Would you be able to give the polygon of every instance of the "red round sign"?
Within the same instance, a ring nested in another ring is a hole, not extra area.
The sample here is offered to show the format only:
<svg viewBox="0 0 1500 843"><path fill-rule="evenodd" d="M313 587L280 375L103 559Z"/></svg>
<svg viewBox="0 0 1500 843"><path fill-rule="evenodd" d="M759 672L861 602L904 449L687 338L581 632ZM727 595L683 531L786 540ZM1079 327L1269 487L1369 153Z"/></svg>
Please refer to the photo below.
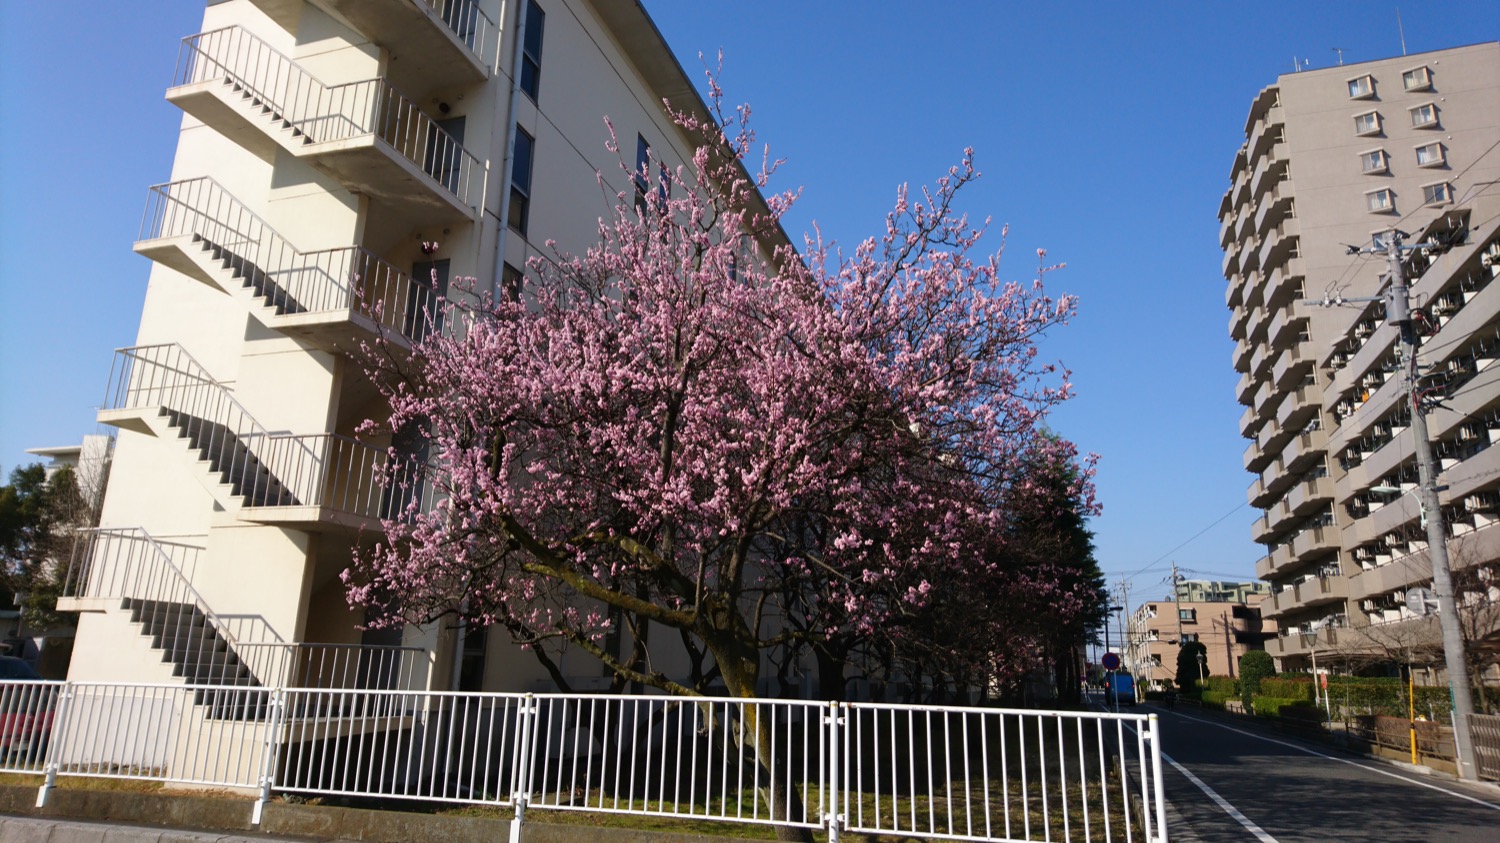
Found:
<svg viewBox="0 0 1500 843"><path fill-rule="evenodd" d="M1102 666L1107 670L1116 670L1120 668L1121 664L1121 658L1116 654L1111 652L1103 655L1101 662Z"/></svg>

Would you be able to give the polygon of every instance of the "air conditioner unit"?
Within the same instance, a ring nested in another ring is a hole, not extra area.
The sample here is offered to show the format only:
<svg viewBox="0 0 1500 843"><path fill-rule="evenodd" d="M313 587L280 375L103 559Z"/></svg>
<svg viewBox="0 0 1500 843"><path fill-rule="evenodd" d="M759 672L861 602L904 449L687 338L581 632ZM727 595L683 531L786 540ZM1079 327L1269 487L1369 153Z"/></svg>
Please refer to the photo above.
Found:
<svg viewBox="0 0 1500 843"><path fill-rule="evenodd" d="M1354 328L1354 336L1359 339L1364 339L1369 337L1373 332L1373 328L1369 323L1361 322Z"/></svg>
<svg viewBox="0 0 1500 843"><path fill-rule="evenodd" d="M1467 424L1460 427L1457 432L1457 438L1459 442L1470 442L1479 439L1479 433L1472 426Z"/></svg>
<svg viewBox="0 0 1500 843"><path fill-rule="evenodd" d="M1337 368L1341 368L1347 365L1349 357L1347 354L1340 352L1332 355L1329 362L1332 367Z"/></svg>

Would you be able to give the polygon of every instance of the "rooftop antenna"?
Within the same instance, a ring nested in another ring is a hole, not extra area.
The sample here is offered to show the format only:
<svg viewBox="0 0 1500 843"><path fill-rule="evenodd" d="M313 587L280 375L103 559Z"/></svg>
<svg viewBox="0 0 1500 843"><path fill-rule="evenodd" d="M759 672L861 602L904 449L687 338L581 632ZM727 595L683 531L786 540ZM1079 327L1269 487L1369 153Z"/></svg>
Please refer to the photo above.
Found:
<svg viewBox="0 0 1500 843"><path fill-rule="evenodd" d="M1344 65L1343 54L1344 48L1334 47L1330 49L1337 53L1339 67Z"/></svg>
<svg viewBox="0 0 1500 843"><path fill-rule="evenodd" d="M1400 36L1403 57L1407 55L1406 43L1404 37L1404 28L1402 24L1399 7L1396 7L1396 14L1398 25L1398 32Z"/></svg>

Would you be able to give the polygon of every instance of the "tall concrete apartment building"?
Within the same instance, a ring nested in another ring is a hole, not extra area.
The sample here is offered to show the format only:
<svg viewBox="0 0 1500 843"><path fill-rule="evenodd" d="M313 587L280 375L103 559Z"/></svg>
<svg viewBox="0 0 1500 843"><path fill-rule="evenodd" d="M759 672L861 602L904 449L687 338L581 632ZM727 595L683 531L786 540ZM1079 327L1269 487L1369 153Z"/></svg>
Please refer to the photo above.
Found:
<svg viewBox="0 0 1500 843"><path fill-rule="evenodd" d="M1435 651L1436 625L1407 606L1407 589L1432 581L1415 489L1417 475L1407 393L1397 370L1397 328L1385 322L1385 303L1341 301L1381 294L1387 266L1384 256L1352 255L1349 247L1377 244L1392 228L1407 232L1407 244L1464 239L1455 248L1414 251L1405 262L1419 338L1420 389L1429 410L1430 438L1441 461L1440 492L1466 608L1488 605L1499 595L1478 570L1500 559L1500 475L1500 395L1500 287L1493 283L1500 266L1500 44L1489 43L1284 75L1254 97L1218 214L1238 386L1250 502L1264 512L1253 526L1253 539L1266 548L1256 573L1273 587L1262 608L1281 633L1266 645L1283 669L1307 669L1315 658L1365 658L1400 649ZM1494 627L1474 632L1476 639L1495 634Z"/></svg>
<svg viewBox="0 0 1500 843"><path fill-rule="evenodd" d="M392 437L365 437L358 426L383 408L358 356L360 345L384 334L398 353L437 325L433 306L453 278L474 277L484 291L510 294L529 257L550 255L547 240L576 253L597 241L597 223L633 185L621 167L651 157L673 167L691 160L693 143L670 121L661 103L702 110L693 86L639 3L614 0L208 0L200 33L185 33L164 95L184 112L172 172L148 190L137 252L151 262L135 345L117 352L100 420L120 430L100 530L74 562L62 608L81 612L71 679L533 691L551 688L547 672L499 634L434 627L362 633L366 616L347 607L341 576L356 545L379 537L381 520L408 500L377 483ZM592 658L564 651L557 666L577 690L602 686L601 668ZM608 116L621 151L609 152Z"/></svg>

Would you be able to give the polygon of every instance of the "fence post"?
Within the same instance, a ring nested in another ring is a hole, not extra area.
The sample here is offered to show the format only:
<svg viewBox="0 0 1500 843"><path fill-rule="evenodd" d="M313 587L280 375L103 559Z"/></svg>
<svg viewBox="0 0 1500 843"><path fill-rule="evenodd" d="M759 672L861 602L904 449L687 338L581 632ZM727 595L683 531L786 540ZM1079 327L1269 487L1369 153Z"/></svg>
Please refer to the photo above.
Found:
<svg viewBox="0 0 1500 843"><path fill-rule="evenodd" d="M1147 809L1147 834L1154 843L1167 843L1168 835L1165 819L1164 774L1162 767L1162 759L1159 717L1155 712L1147 715L1148 728L1147 732L1151 749L1150 769L1153 780L1154 812ZM1153 828L1156 833L1151 835Z"/></svg>
<svg viewBox="0 0 1500 843"><path fill-rule="evenodd" d="M829 843L839 843L843 820L840 796L839 768L842 757L840 750L840 703L830 701L827 716L824 721L828 727L828 751L826 785L828 792L828 810L824 817L827 823Z"/></svg>
<svg viewBox="0 0 1500 843"><path fill-rule="evenodd" d="M251 824L258 827L261 823L264 806L270 800L274 784L274 779L281 742L278 737L285 707L285 689L276 687L271 693L269 717L266 734L261 773L259 779L259 794L253 806Z"/></svg>
<svg viewBox="0 0 1500 843"><path fill-rule="evenodd" d="M531 736L534 726L533 719L535 699L533 694L527 693L521 701L517 721L517 760L513 795L514 817L511 825L509 839L510 843L520 843L526 805L529 799L533 760L533 752Z"/></svg>
<svg viewBox="0 0 1500 843"><path fill-rule="evenodd" d="M40 808L46 806L51 790L55 787L58 765L57 757L62 737L66 735L69 704L73 696L73 682L66 682L61 688L57 709L51 724L45 759L45 780L39 788L35 807Z"/></svg>

